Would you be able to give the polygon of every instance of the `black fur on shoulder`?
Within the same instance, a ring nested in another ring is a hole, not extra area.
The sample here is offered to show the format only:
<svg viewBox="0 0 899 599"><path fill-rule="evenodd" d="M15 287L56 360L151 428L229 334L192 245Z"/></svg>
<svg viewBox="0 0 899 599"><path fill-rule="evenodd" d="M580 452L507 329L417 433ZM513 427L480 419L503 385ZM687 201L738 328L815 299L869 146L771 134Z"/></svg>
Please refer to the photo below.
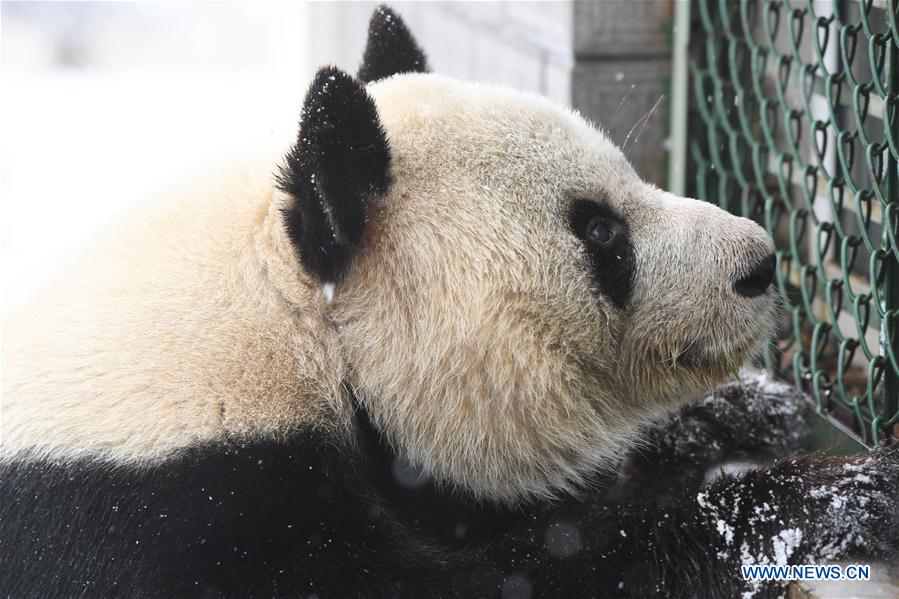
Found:
<svg viewBox="0 0 899 599"><path fill-rule="evenodd" d="M345 442L320 431L302 428L282 440L233 438L193 445L158 463L131 466L81 458L47 460L36 456L0 461L0 597L244 598L249 597L541 597L717 599L743 596L782 597L787 592L783 582L753 584L740 576L740 564L786 565L850 559L862 561L894 559L899 549L899 446L882 446L868 454L844 457L793 456L738 476L724 475L698 488L680 488L663 506L651 501L609 500L598 492L505 508L478 502L417 475L414 481L396 466L403 462L357 402L357 442ZM725 410L748 404L728 398ZM771 406L762 411L779 417Z"/></svg>
<svg viewBox="0 0 899 599"><path fill-rule="evenodd" d="M386 78L399 73L422 73L430 71L425 55L400 17L386 5L379 5L374 11L370 20L368 37L363 59L357 73L358 79L366 83Z"/></svg>
<svg viewBox="0 0 899 599"><path fill-rule="evenodd" d="M294 202L284 210L285 225L292 240L299 250L300 258L306 268L324 283L334 283L346 270L352 251L361 240L372 200L389 189L390 152L386 134L380 122L374 102L360 83L347 73L334 67L323 67L316 75L307 93L302 110L298 139L287 155L278 175L278 187L293 197Z"/></svg>

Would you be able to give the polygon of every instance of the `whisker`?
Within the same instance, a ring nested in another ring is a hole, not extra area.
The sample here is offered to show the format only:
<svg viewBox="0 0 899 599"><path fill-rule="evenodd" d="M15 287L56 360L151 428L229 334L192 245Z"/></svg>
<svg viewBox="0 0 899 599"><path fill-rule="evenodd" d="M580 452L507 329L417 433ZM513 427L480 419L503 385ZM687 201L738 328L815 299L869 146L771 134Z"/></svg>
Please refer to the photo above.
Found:
<svg viewBox="0 0 899 599"><path fill-rule="evenodd" d="M645 128L655 111L663 100L667 97L667 94L662 94L657 100L648 112L635 122L628 133L624 142L622 145L622 152L625 150L634 131L638 125L642 125L637 135L637 140Z"/></svg>

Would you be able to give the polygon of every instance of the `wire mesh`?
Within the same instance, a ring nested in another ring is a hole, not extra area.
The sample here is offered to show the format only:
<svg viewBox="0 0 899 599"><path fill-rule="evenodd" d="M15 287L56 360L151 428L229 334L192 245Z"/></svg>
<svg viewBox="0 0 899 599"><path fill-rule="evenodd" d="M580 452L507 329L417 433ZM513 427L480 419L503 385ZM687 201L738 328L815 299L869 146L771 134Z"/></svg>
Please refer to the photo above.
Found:
<svg viewBox="0 0 899 599"><path fill-rule="evenodd" d="M690 53L691 108L689 142L692 194L763 224L775 240L777 261L776 287L785 305L779 334L764 353L765 367L799 385L812 397L818 410L849 430L869 446L889 435L899 436L899 183L899 0L800 2L785 0L699 0L694 3Z"/></svg>

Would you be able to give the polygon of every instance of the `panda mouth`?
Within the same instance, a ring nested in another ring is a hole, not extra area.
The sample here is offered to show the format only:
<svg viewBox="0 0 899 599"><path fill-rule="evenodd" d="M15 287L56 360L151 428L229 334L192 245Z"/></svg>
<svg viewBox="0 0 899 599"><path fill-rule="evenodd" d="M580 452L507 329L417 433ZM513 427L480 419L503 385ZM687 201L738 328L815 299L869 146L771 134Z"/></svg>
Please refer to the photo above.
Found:
<svg viewBox="0 0 899 599"><path fill-rule="evenodd" d="M764 319L759 318L756 322L744 322L741 330L715 331L709 335L695 334L703 331L693 331L694 335L687 336L673 335L667 338L651 338L635 339L637 345L633 348L634 364L639 371L647 367L651 369L665 371L667 376L685 376L692 379L723 379L738 372L747 359L758 355L772 332Z"/></svg>
<svg viewBox="0 0 899 599"><path fill-rule="evenodd" d="M708 355L701 341L693 340L686 344L672 356L671 363L674 368L679 365L694 366L699 366L710 365L718 360L715 359Z"/></svg>
<svg viewBox="0 0 899 599"><path fill-rule="evenodd" d="M724 353L717 353L709 352L707 347L700 342L690 342L675 352L664 361L667 367L672 370L707 371L717 371L723 368L730 369L731 364L737 359L735 353L728 352Z"/></svg>
<svg viewBox="0 0 899 599"><path fill-rule="evenodd" d="M711 348L709 344L698 339L690 340L679 347L666 362L674 369L681 367L692 369L718 370L723 369L734 372L758 344L759 336L750 335L730 343L723 349Z"/></svg>

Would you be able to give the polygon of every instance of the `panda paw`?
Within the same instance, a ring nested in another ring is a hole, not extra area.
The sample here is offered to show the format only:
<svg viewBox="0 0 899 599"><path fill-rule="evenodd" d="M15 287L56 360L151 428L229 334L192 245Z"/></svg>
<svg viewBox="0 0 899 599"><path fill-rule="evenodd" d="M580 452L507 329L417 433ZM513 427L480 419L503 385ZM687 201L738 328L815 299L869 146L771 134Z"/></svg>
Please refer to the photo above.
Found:
<svg viewBox="0 0 899 599"><path fill-rule="evenodd" d="M729 562L731 571L737 571L739 565L781 566L814 563L825 564L847 560L856 560L862 563L894 560L899 550L899 444L882 446L869 453L850 456L828 456L821 453L789 456L764 467L748 471L739 476L723 475L686 502L708 534L709 546L717 558ZM748 596L768 596L784 590L784 585L743 581Z"/></svg>
<svg viewBox="0 0 899 599"><path fill-rule="evenodd" d="M899 554L899 465L899 442L891 445L882 445L866 454L828 460L828 467L812 473L807 480L807 496L821 506L817 527L821 532L821 541L815 552L820 559L829 560L848 558L882 559Z"/></svg>
<svg viewBox="0 0 899 599"><path fill-rule="evenodd" d="M809 426L806 419L810 412L810 404L802 394L791 385L771 380L764 372L744 373L741 378L716 388L713 392L685 408L685 412L694 414L715 423L719 436L728 441L731 448L752 452L762 450L782 455L802 448L809 431Z"/></svg>
<svg viewBox="0 0 899 599"><path fill-rule="evenodd" d="M828 456L820 453L793 456L781 459L769 466L748 472L743 477L724 477L702 495L703 501L718 518L733 514L728 523L740 541L746 543L743 558L749 563L779 563L777 544L785 542L784 531L802 542L795 545L796 556L825 562L851 558L878 559L896 555L899 544L899 445L883 445L868 453L849 456Z"/></svg>
<svg viewBox="0 0 899 599"><path fill-rule="evenodd" d="M810 428L806 420L810 406L801 393L790 385L774 382L762 374L750 373L738 380L722 385L707 395L680 408L671 419L649 431L649 445L664 451L666 462L674 460L709 466L734 458L736 454L763 456L784 455L802 448Z"/></svg>

